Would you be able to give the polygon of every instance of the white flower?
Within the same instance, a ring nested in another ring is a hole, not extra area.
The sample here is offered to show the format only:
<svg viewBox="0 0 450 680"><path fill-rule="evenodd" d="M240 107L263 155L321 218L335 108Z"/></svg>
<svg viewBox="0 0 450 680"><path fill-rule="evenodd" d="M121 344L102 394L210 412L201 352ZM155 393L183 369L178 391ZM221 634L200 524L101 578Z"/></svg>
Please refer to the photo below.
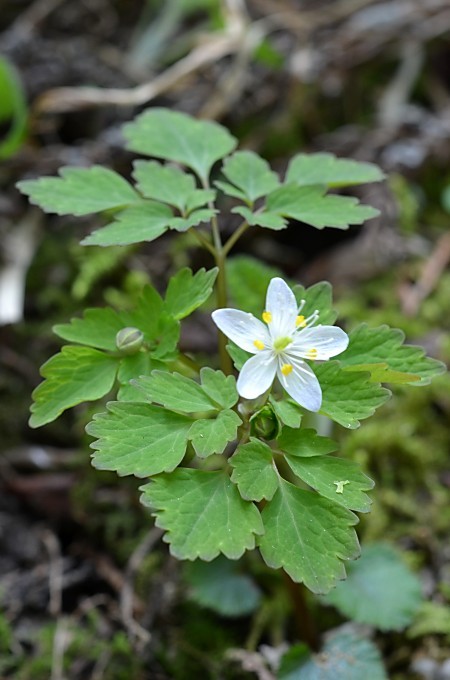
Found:
<svg viewBox="0 0 450 680"><path fill-rule="evenodd" d="M281 278L273 278L268 287L266 298L266 308L261 321L249 313L234 309L220 309L213 312L212 317L215 323L222 332L239 347L255 355L246 361L240 373L237 383L238 392L244 398L253 399L263 394L271 385L276 375L288 394L303 407L314 412L320 409L322 401L322 394L319 382L311 368L304 360L326 360L341 353L347 348L349 340L347 335L340 327L315 325L319 318L318 310L306 318L301 314L305 301L300 302L300 308L292 291Z"/></svg>

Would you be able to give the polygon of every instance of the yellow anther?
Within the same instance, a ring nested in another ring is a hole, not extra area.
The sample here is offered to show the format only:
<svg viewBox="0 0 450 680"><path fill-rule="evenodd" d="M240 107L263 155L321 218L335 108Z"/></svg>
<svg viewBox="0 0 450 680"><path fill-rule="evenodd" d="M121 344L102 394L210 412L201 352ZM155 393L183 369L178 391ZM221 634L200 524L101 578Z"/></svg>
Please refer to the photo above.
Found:
<svg viewBox="0 0 450 680"><path fill-rule="evenodd" d="M306 357L311 360L315 360L317 357L318 352L316 348L312 348L306 352Z"/></svg>
<svg viewBox="0 0 450 680"><path fill-rule="evenodd" d="M265 323L269 324L272 320L272 315L270 312L264 311L262 315L262 318Z"/></svg>
<svg viewBox="0 0 450 680"><path fill-rule="evenodd" d="M253 343L255 347L259 350L263 350L264 348L264 344L263 342L259 340L255 340Z"/></svg>
<svg viewBox="0 0 450 680"><path fill-rule="evenodd" d="M293 370L293 366L290 364L285 364L281 367L281 371L284 376L288 376Z"/></svg>
<svg viewBox="0 0 450 680"><path fill-rule="evenodd" d="M298 315L296 319L296 326L299 327L305 327L306 325L306 320L304 315Z"/></svg>

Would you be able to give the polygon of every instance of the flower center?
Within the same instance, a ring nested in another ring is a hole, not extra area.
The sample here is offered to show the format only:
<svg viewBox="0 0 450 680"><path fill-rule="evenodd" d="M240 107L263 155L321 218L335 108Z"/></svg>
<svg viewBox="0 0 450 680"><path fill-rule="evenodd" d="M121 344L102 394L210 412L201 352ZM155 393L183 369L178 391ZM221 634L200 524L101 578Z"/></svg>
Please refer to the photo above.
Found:
<svg viewBox="0 0 450 680"><path fill-rule="evenodd" d="M281 352L292 343L292 338L290 337L281 337L276 339L273 343L273 349L277 352Z"/></svg>

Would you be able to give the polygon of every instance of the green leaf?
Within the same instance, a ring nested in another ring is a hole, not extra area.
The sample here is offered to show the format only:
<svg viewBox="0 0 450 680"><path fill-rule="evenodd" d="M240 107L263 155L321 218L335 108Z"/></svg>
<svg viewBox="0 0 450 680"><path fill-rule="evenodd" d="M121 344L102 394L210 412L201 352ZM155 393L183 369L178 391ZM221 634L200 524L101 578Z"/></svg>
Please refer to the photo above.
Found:
<svg viewBox="0 0 450 680"><path fill-rule="evenodd" d="M355 559L359 554L359 545L355 531L351 527L359 521L353 513L313 492L302 490L280 478L279 488L271 501L267 503L262 513L265 534L259 539L260 552L268 566L274 568L283 568L295 582L303 582L313 593L327 593L337 581L345 578L345 571L342 560Z"/></svg>
<svg viewBox="0 0 450 680"><path fill-rule="evenodd" d="M187 217L172 217L169 222L169 226L170 228L180 232L184 232L197 225L204 222L210 222L213 216L218 213L216 209L200 209L194 211Z"/></svg>
<svg viewBox="0 0 450 680"><path fill-rule="evenodd" d="M342 187L380 181L386 177L379 167L371 163L361 162L343 158L339 158L329 153L316 153L314 154L299 154L293 157L290 161L285 179L286 183L294 183L300 186L309 185L324 185L331 188Z"/></svg>
<svg viewBox="0 0 450 680"><path fill-rule="evenodd" d="M221 191L225 194L232 197L236 198L245 202L246 201L246 197L245 193L235 187L227 182L222 181L218 180L214 181L214 185Z"/></svg>
<svg viewBox="0 0 450 680"><path fill-rule="evenodd" d="M201 459L213 454L221 454L228 443L235 440L237 436L237 429L242 423L240 418L233 410L224 410L219 412L216 418L212 419L201 419L194 422L189 432L189 437L196 453Z"/></svg>
<svg viewBox="0 0 450 680"><path fill-rule="evenodd" d="M236 387L236 381L234 376L226 376L221 370L214 370L208 367L205 367L200 370L200 376L203 390L213 401L225 409L232 408L237 402L239 398Z"/></svg>
<svg viewBox="0 0 450 680"><path fill-rule="evenodd" d="M162 298L152 285L146 285L143 289L136 306L133 310L120 312L120 315L124 322L124 326L129 327L135 327L144 333L145 338L148 342L158 339L162 331L167 332L166 324L167 320L163 315L164 304Z"/></svg>
<svg viewBox="0 0 450 680"><path fill-rule="evenodd" d="M35 180L20 181L17 185L21 192L30 197L30 202L41 207L44 211L61 215L69 214L79 216L103 211L109 209L122 207L140 200L139 196L125 180L115 172L102 166L94 166L87 168L64 167L59 170L60 177L45 177Z"/></svg>
<svg viewBox="0 0 450 680"><path fill-rule="evenodd" d="M366 372L370 373L370 378L371 382L401 384L410 384L420 381L420 377L413 374L390 370L387 363L367 364L357 364L353 366L346 366L344 370L352 372Z"/></svg>
<svg viewBox="0 0 450 680"><path fill-rule="evenodd" d="M408 638L414 638L423 636L441 634L450 636L450 609L448 605L430 601L431 602L422 602L415 619L407 633Z"/></svg>
<svg viewBox="0 0 450 680"><path fill-rule="evenodd" d="M189 596L194 602L223 616L236 617L249 615L257 609L261 600L261 592L253 580L248 576L240 574L237 570L235 563L220 556L211 562L207 563L197 560L187 565L184 571L184 576L190 588Z"/></svg>
<svg viewBox="0 0 450 680"><path fill-rule="evenodd" d="M133 176L136 181L136 187L146 198L153 199L176 207L181 213L185 212L188 200L196 192L196 185L194 177L190 174L187 174L178 168L174 167L165 166L158 162L154 161L150 161L136 160L133 165L134 167Z"/></svg>
<svg viewBox="0 0 450 680"><path fill-rule="evenodd" d="M124 126L123 133L128 142L127 148L138 153L181 163L194 170L202 180L207 180L212 166L216 161L229 154L236 145L236 139L230 135L226 129L216 123L195 119L183 113L160 108L152 108L139 115L134 121Z"/></svg>
<svg viewBox="0 0 450 680"><path fill-rule="evenodd" d="M145 477L174 470L184 457L187 445L188 431L192 424L192 419L150 404L125 402L112 402L107 405L108 412L95 415L86 428L87 433L98 439L90 445L96 451L93 455L93 465L98 469L115 471L120 475L134 475L138 477Z"/></svg>
<svg viewBox="0 0 450 680"><path fill-rule="evenodd" d="M281 187L267 197L267 210L271 212L303 222L319 229L330 227L345 229L354 224L361 224L366 220L378 215L379 211L367 205L360 205L357 199L352 197L331 195L325 195L325 188L318 186L308 186L300 187L290 184Z"/></svg>
<svg viewBox="0 0 450 680"><path fill-rule="evenodd" d="M364 491L374 488L374 482L362 472L359 465L353 462L330 456L312 457L308 458L286 455L286 460L294 473L307 484L314 489L321 495L351 510L362 512L369 512L372 501Z"/></svg>
<svg viewBox="0 0 450 680"><path fill-rule="evenodd" d="M271 170L267 162L255 153L250 151L237 151L230 157L226 159L222 167L222 172L230 182L241 190L248 202L252 203L259 198L275 190L280 184L277 174Z"/></svg>
<svg viewBox="0 0 450 680"><path fill-rule="evenodd" d="M284 427L280 436L277 441L278 446L283 451L293 456L304 457L308 457L322 456L336 451L338 447L336 442L329 438L318 435L314 429L293 429L289 427Z"/></svg>
<svg viewBox="0 0 450 680"><path fill-rule="evenodd" d="M394 372L402 374L412 374L411 385L423 385L428 384L434 376L443 373L446 369L443 363L434 359L425 356L425 352L421 347L403 344L405 337L401 330L390 328L385 325L375 328L370 328L365 324L361 324L352 331L349 335L350 340L348 348L338 357L343 367L355 367L359 365L378 364L375 368L376 373L383 382L399 382L407 382ZM385 374L380 370L380 364L386 365L388 369L395 373L386 373L385 379L380 377ZM415 380L418 376L420 381Z"/></svg>
<svg viewBox="0 0 450 680"><path fill-rule="evenodd" d="M240 371L245 362L253 355L243 350L233 343L229 342L226 346L227 351L233 361L236 370Z"/></svg>
<svg viewBox="0 0 450 680"><path fill-rule="evenodd" d="M260 501L264 498L267 500L271 500L277 488L278 480L278 476L273 461L272 451L269 446L255 438L251 438L251 441L247 444L240 446L229 461L233 471L231 479L237 486L242 497L246 500Z"/></svg>
<svg viewBox="0 0 450 680"><path fill-rule="evenodd" d="M27 129L28 112L25 93L19 74L11 62L4 57L0 57L0 123L7 132L1 135L0 148L0 159L6 159L14 155L16 151L20 148L23 142Z"/></svg>
<svg viewBox="0 0 450 680"><path fill-rule="evenodd" d="M388 545L374 544L363 548L361 558L348 566L347 581L338 584L336 588L325 597L326 603L333 605L345 616L359 623L370 624L383 631L403 629L410 624L422 601L420 580L409 570L395 550Z"/></svg>
<svg viewBox="0 0 450 680"><path fill-rule="evenodd" d="M302 415L301 407L293 401L282 399L278 401L271 395L269 395L269 401L277 418L281 424L291 428L299 428L301 423Z"/></svg>
<svg viewBox="0 0 450 680"><path fill-rule="evenodd" d="M255 548L255 535L263 532L261 517L255 505L245 501L241 498L237 489L226 474L220 471L209 472L192 469L179 469L169 475L161 475L148 484L142 487L143 495L141 500L144 504L154 508L156 517L156 525L168 531L164 540L170 544L171 553L179 559L201 559L210 561L221 553L230 559L238 559L244 552Z"/></svg>
<svg viewBox="0 0 450 680"><path fill-rule="evenodd" d="M93 401L102 397L112 389L116 375L118 363L116 359L94 349L69 345L62 348L61 352L49 359L41 368L41 374L45 379L33 392L34 403L31 408L32 414L29 423L31 427L35 428L55 420L63 411L84 401Z"/></svg>
<svg viewBox="0 0 450 680"><path fill-rule="evenodd" d="M339 630L328 638L319 654L311 654L305 645L297 645L291 648L282 658L278 675L279 680L360 680L364 678L371 680L388 680L382 662L379 650L371 641L352 631Z"/></svg>
<svg viewBox="0 0 450 680"><path fill-rule="evenodd" d="M370 382L370 373L354 373L343 370L338 361L329 361L320 365L315 365L314 370L322 388L322 405L319 411L341 425L350 429L356 429L360 425L359 421L373 415L376 409L384 403L391 395L390 391L377 384Z"/></svg>
<svg viewBox="0 0 450 680"><path fill-rule="evenodd" d="M128 245L143 242L151 242L163 234L170 226L170 222L173 218L170 208L160 203L149 201L125 209L114 217L115 221L102 228L95 230L81 241L82 245L110 246L117 245Z"/></svg>
<svg viewBox="0 0 450 680"><path fill-rule="evenodd" d="M82 318L72 318L70 323L62 324L58 324L53 327L53 332L61 338L68 341L85 345L109 351L117 351L115 340L116 334L126 326L119 313L110 308L100 308L86 309Z"/></svg>
<svg viewBox="0 0 450 680"><path fill-rule="evenodd" d="M150 375L153 370L167 370L167 365L160 361L156 360L146 351L140 351L137 354L121 358L118 371L117 378L121 385L117 395L117 401L146 402L145 397L142 391L130 384L131 380L138 376Z"/></svg>
<svg viewBox="0 0 450 680"><path fill-rule="evenodd" d="M281 230L287 228L288 224L288 221L275 212L265 211L267 210L253 212L248 208L244 206L236 206L230 211L233 213L240 214L250 226L260 226L264 228L268 228L274 230Z"/></svg>
<svg viewBox="0 0 450 680"><path fill-rule="evenodd" d="M150 376L143 376L133 381L133 385L141 389L146 399L150 402L154 402L162 405L168 409L190 413L206 411L214 411L218 410L218 406L205 392L197 382L178 373L174 373L163 371L153 371Z"/></svg>
<svg viewBox="0 0 450 680"><path fill-rule="evenodd" d="M230 306L252 313L256 316L260 317L264 309L265 300L267 289L271 279L281 275L281 271L276 268L269 266L250 256L242 255L231 258L227 264L227 280L228 288L232 304Z"/></svg>
<svg viewBox="0 0 450 680"><path fill-rule="evenodd" d="M175 318L179 320L184 318L189 315L196 309L202 305L211 295L218 271L217 266L208 271L203 268L197 271L195 276L189 268L183 268L174 276L170 280L167 290L165 301L166 311Z"/></svg>
<svg viewBox="0 0 450 680"><path fill-rule="evenodd" d="M306 300L301 313L306 317L312 314L317 310L319 313L319 322L323 325L333 325L337 317L337 313L333 308L332 287L329 282L323 281L315 284L308 288L298 285L293 285L293 291L300 306L301 301Z"/></svg>

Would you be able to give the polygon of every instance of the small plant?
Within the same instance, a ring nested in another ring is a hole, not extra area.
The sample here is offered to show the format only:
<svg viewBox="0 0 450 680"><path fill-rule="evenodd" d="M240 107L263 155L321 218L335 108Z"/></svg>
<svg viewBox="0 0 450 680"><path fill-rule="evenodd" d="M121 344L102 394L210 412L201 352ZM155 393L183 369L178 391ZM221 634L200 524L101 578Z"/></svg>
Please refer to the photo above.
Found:
<svg viewBox="0 0 450 680"><path fill-rule="evenodd" d="M215 260L210 271L183 269L171 277L164 298L150 285L145 288L135 310L87 309L82 317L54 327L55 334L70 343L42 367L43 382L35 390L30 424L35 428L54 420L66 409L86 401L99 400L114 389L118 397L89 423L94 467L148 479L142 487L142 503L151 508L173 555L180 559L211 561L220 554L234 561L257 546L268 567L284 569L294 582L303 582L313 593L326 593L345 577L345 563L358 557L360 550L354 527L358 520L354 512L369 512L372 483L356 463L331 455L339 448L332 439L317 434L317 412L346 428L356 428L391 396L384 383L424 385L445 369L439 361L425 357L422 348L405 345L402 331L384 326L374 328L362 323L347 334L335 324L331 287L326 281L307 288L289 284L258 263L243 267L231 260L236 299L245 276L256 293L230 305L227 281L228 254L248 228L285 229L291 219L319 229L326 227L345 229L375 216L377 211L351 197L327 193L331 189L383 180L383 174L375 165L337 158L329 154L299 154L292 159L283 182L255 152L235 151L236 140L220 125L155 107L123 127L129 150L157 159L134 162L134 186L108 168L62 168L60 177L21 181L18 187L47 212L76 215L104 212L110 220L81 243L100 246L130 245L154 240L167 231L190 232ZM200 366L179 350L180 322L208 300L216 288L216 309L211 316L218 328L219 369L214 356L210 366ZM235 201L231 212L243 220L224 243L219 207L230 202L224 195ZM211 169L222 160L220 180L211 181ZM233 366L240 373L236 384Z"/></svg>

